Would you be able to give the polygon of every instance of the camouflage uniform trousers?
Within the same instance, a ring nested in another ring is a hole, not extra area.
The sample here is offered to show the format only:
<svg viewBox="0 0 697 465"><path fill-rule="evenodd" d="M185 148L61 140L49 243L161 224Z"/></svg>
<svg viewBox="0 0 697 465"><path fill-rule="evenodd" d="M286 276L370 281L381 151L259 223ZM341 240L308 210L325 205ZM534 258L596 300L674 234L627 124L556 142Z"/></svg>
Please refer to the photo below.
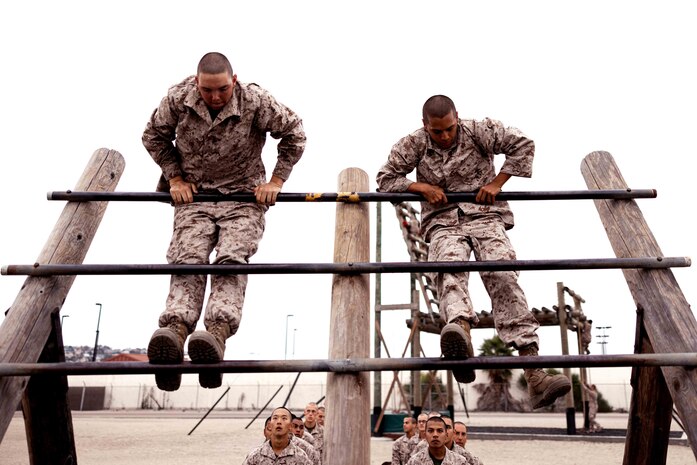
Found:
<svg viewBox="0 0 697 465"><path fill-rule="evenodd" d="M406 465L411 455L412 450L414 446L414 444L406 434L399 437L394 443L392 447L392 460L391 465Z"/></svg>
<svg viewBox="0 0 697 465"><path fill-rule="evenodd" d="M468 261L472 252L477 260L513 260L517 257L505 230L504 223L498 215L467 216L460 212L458 225L437 227L431 234L428 261ZM517 281L519 274L516 270L503 272L480 272L480 276L491 299L492 311L497 332L502 340L507 344L519 348L532 344L538 345L538 338L535 332L539 324L529 310L524 293ZM437 288L442 315L449 323L461 315L475 327L479 320L473 308L468 289L469 272L435 274L435 281Z"/></svg>
<svg viewBox="0 0 697 465"><path fill-rule="evenodd" d="M214 264L245 264L257 250L265 225L264 208L254 203L216 202L212 203L193 203L175 206L174 229L167 256L168 262L172 264L208 264L212 250L216 251ZM205 311L204 324L207 329L216 322L230 325L230 335L235 334L240 323L248 275L211 275L210 293ZM159 317L159 324L162 328L174 319L178 319L185 324L190 332L194 330L203 308L207 279L207 275L172 275L166 309Z"/></svg>

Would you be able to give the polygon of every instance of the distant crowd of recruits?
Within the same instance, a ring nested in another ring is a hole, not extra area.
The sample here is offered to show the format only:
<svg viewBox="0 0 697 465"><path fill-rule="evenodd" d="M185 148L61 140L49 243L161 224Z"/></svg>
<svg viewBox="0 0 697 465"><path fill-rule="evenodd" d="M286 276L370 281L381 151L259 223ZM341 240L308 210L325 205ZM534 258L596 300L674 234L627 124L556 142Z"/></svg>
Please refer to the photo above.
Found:
<svg viewBox="0 0 697 465"><path fill-rule="evenodd" d="M455 422L449 416L433 412L420 414L416 419L410 416L405 417L403 421L403 430L405 434L398 438L392 446L392 461L383 463L383 465L429 465L433 464L442 465L483 465L480 459L467 450L465 446L467 439L467 426L462 422Z"/></svg>
<svg viewBox="0 0 697 465"><path fill-rule="evenodd" d="M326 408L310 402L305 408L302 416L297 416L285 407L277 407L266 420L263 428L264 442L250 451L242 465L270 465L274 464L295 465L322 465L324 461L324 424L326 413ZM410 416L405 417L403 421L403 434L393 444L391 462L384 462L383 465L483 465L480 459L466 449L467 435L467 425L437 412L421 413L416 419Z"/></svg>
<svg viewBox="0 0 697 465"><path fill-rule="evenodd" d="M315 403L309 403L305 408L303 417L298 417L285 407L279 407L273 410L272 414L266 419L263 432L265 439L263 443L251 450L245 459L243 465L270 465L274 464L295 465L321 465L323 461L325 407L319 406Z"/></svg>

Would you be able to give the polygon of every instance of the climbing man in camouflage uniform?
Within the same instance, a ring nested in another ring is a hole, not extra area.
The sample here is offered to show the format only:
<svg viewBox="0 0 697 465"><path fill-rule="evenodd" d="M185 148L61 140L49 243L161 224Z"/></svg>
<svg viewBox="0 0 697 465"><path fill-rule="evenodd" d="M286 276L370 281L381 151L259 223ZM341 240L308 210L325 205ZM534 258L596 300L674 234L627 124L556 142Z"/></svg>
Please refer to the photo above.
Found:
<svg viewBox="0 0 697 465"><path fill-rule="evenodd" d="M506 201L495 201L505 182L512 176L531 177L535 143L515 128L505 127L501 122L488 118L482 121L459 119L454 103L447 96L435 95L425 102L422 113L423 127L398 141L376 177L379 190L385 192L410 192L420 194L425 199L421 203L422 233L429 246L429 261L468 261L472 252L477 260L513 260L517 257L505 231L514 225L512 213ZM492 301L492 310L498 334L507 344L516 348L521 356L534 356L538 354L539 341L535 331L539 325L529 310L523 291L517 282L519 273L515 271L502 272L481 272L480 276ZM474 355L470 331L478 322L468 291L468 272L436 273L436 281L441 315L447 323L441 333L440 343L443 356L448 359L465 359ZM567 393L572 386L564 375L549 375L539 369L524 370L533 409L554 403L555 399ZM452 192L476 192L476 202L449 203L447 193ZM472 383L475 379L475 371L466 369L452 370L457 382ZM494 154L504 154L506 158L497 175L494 164ZM405 177L416 169L416 183Z"/></svg>
<svg viewBox="0 0 697 465"><path fill-rule="evenodd" d="M169 192L175 207L173 233L167 256L168 262L175 264L208 264L212 250L216 250L214 264L245 264L256 251L264 230L266 209L275 203L278 194L304 150L306 140L301 120L293 111L275 100L270 93L257 85L240 83L225 55L213 52L203 56L194 75L171 87L148 122L142 138L144 146L163 172L157 190ZM188 352L193 363L216 363L224 359L225 342L239 327L248 275L212 275L210 292L204 318L205 331L194 331L203 307L207 277L203 275L172 275L165 310L159 317L159 329L154 332L148 347L150 363L174 364L183 362L185 340L190 334ZM246 192L255 193L256 202L194 202L194 194ZM277 162L268 181L261 156L267 133L279 140ZM179 389L181 374L159 373L156 377L158 388L169 391ZM223 376L218 372L202 372L199 377L200 386L212 389L221 385Z"/></svg>
<svg viewBox="0 0 697 465"><path fill-rule="evenodd" d="M272 412L270 426L271 431L269 440L265 441L261 447L254 448L246 457L242 465L313 465L312 461L299 445L291 439L291 423L292 413L284 407L277 408Z"/></svg>
<svg viewBox="0 0 697 465"><path fill-rule="evenodd" d="M403 430L405 434L396 439L392 447L392 458L391 465L406 465L410 457L414 444L411 440L414 436L417 436L416 421L412 416L406 416L403 420Z"/></svg>

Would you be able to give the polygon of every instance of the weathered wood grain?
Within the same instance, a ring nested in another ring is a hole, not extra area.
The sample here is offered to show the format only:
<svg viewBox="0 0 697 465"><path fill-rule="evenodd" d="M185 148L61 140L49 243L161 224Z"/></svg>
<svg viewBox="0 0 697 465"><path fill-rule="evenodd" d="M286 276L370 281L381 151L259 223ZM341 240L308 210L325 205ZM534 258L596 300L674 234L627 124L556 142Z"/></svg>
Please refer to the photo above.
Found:
<svg viewBox="0 0 697 465"><path fill-rule="evenodd" d="M330 373L327 377L327 412L324 441L324 463L336 465L370 464L370 396L372 388L368 372L350 374ZM370 347L370 288L368 275L333 275L330 325L329 358L344 359L369 357ZM334 262L368 261L370 244L368 204L338 204L336 210ZM340 173L338 191L366 191L368 187L368 175L358 168L348 168Z"/></svg>
<svg viewBox="0 0 697 465"><path fill-rule="evenodd" d="M656 353L697 352L697 322L671 270L667 269L641 270L627 269L622 271L637 307L643 312L643 323L648 340ZM663 255L635 200L594 200L602 222L617 257L639 257ZM678 367L662 367L661 371L680 418L685 426L688 438L697 458L697 371ZM581 171L589 189L624 189L628 187L611 155L606 152L593 152L585 157L581 165ZM648 420L654 412L636 412L631 412L630 419L643 418L645 422L640 429L655 427ZM629 437L626 446L630 454L638 449L636 437ZM644 386L638 386L644 396L659 395L657 391L651 392ZM644 408L636 403L634 408ZM629 430L636 429L631 424ZM689 227L685 221L684 227Z"/></svg>
<svg viewBox="0 0 697 465"><path fill-rule="evenodd" d="M51 332L51 315L60 311L75 276L55 276L51 277L28 277L0 327L0 363L34 363L38 361ZM82 263L106 209L107 202L89 202L77 203L69 202L65 207L38 258L36 263L62 263L73 264ZM93 154L74 189L84 191L113 191L122 175L125 164L122 154L108 149L99 149ZM29 380L28 377L0 377L0 439L3 437Z"/></svg>

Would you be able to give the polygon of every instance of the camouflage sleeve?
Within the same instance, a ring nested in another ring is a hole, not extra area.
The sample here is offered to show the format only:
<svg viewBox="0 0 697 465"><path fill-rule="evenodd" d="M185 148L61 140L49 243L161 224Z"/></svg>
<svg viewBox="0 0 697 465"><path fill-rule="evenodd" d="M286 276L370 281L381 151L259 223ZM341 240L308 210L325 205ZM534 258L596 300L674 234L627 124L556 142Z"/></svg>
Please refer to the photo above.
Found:
<svg viewBox="0 0 697 465"><path fill-rule="evenodd" d="M467 451L468 453L466 460L469 465L483 465L483 464L480 459Z"/></svg>
<svg viewBox="0 0 697 465"><path fill-rule="evenodd" d="M253 451L248 454L243 463L243 465L256 465L257 461L255 460L255 456L254 451Z"/></svg>
<svg viewBox="0 0 697 465"><path fill-rule="evenodd" d="M410 173L416 168L419 162L421 155L425 149L414 134L412 134L398 141L392 148L387 161L380 169L377 175L376 179L379 191L386 192L406 192L408 187L414 182L406 177Z"/></svg>
<svg viewBox="0 0 697 465"><path fill-rule="evenodd" d="M146 149L153 159L160 167L166 180L182 175L179 163L179 154L173 142L176 137L176 129L178 121L178 112L169 95L161 100L159 107L152 114L150 119L147 124L142 137L142 142Z"/></svg>
<svg viewBox="0 0 697 465"><path fill-rule="evenodd" d="M392 456L391 465L403 465L401 462L399 444L396 440L395 442L392 446Z"/></svg>
<svg viewBox="0 0 697 465"><path fill-rule="evenodd" d="M279 102L267 91L257 86L253 86L260 95L260 105L256 123L262 131L270 133L271 137L280 140L277 147L278 153L277 162L273 171L274 175L286 181L290 175L294 165L298 162L304 151L306 143L306 137L300 117L289 108Z"/></svg>
<svg viewBox="0 0 697 465"><path fill-rule="evenodd" d="M533 140L528 138L519 130L513 127L506 127L498 120L488 118L480 122L474 122L474 135L477 141L483 145L483 148L492 154L504 154L506 159L502 166L500 171L514 176L525 177L532 177L532 166L535 150L535 145Z"/></svg>
<svg viewBox="0 0 697 465"><path fill-rule="evenodd" d="M313 465L313 463L309 456L307 455L305 451L304 451L298 447L296 449L295 456L296 460L294 463L298 465Z"/></svg>

